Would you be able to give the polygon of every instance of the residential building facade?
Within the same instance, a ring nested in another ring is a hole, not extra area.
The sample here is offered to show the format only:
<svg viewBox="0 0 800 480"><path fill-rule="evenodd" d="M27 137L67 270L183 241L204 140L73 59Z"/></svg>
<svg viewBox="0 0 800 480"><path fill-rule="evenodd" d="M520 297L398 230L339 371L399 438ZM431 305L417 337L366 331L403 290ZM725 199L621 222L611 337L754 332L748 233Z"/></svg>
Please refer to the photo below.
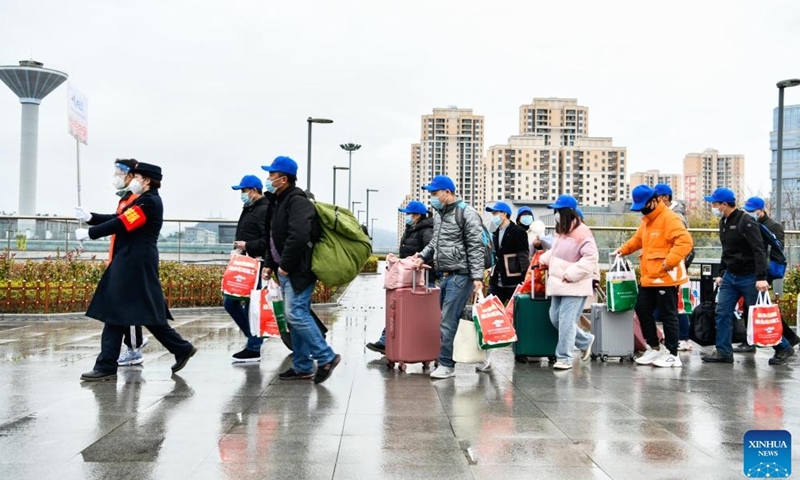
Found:
<svg viewBox="0 0 800 480"><path fill-rule="evenodd" d="M722 187L729 188L734 191L739 204L743 204L746 199L745 190L745 174L744 170L745 162L744 155L736 154L720 154L718 150L709 148L701 153L690 153L685 156L683 162L684 190L687 212L694 209L709 210L709 205L704 200L704 196L710 196L715 189Z"/></svg>
<svg viewBox="0 0 800 480"><path fill-rule="evenodd" d="M658 170L648 170L644 172L635 172L630 175L630 180L629 184L633 187L642 184L653 186L660 183L668 185L672 188L674 200L684 200L684 188L683 175L679 174L663 173Z"/></svg>

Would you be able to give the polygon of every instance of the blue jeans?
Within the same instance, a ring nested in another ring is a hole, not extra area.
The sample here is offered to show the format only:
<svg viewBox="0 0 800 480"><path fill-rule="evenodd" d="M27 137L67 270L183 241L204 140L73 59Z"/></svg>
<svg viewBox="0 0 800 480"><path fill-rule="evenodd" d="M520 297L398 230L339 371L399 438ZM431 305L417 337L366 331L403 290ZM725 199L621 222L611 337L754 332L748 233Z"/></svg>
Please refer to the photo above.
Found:
<svg viewBox="0 0 800 480"><path fill-rule="evenodd" d="M679 340L690 340L690 322L688 314L678 314L679 332Z"/></svg>
<svg viewBox="0 0 800 480"><path fill-rule="evenodd" d="M744 307L745 311L749 310L749 306L756 303L758 292L755 287L756 275L734 275L725 271L719 290L717 305L715 310L716 328L716 347L718 354L726 356L732 355L732 340L734 313L734 309L740 298L744 298ZM783 336L780 344L774 347L775 351L781 351L792 346Z"/></svg>
<svg viewBox="0 0 800 480"><path fill-rule="evenodd" d="M473 283L468 274L455 274L443 278L440 284L440 302L442 317L440 326L441 336L441 348L438 360L439 365L452 368L456 365L452 358L454 340L461 316L473 291Z"/></svg>
<svg viewBox="0 0 800 480"><path fill-rule="evenodd" d="M378 341L377 344L385 346L386 344L386 329L384 328ZM428 288L432 289L437 287L434 280L430 280L428 283Z"/></svg>
<svg viewBox="0 0 800 480"><path fill-rule="evenodd" d="M581 314L586 297L566 296L552 296L549 314L551 322L558 331L559 335L558 343L556 349L556 356L557 360L568 363L572 363L572 353L576 345L581 350L587 350L592 335L577 327L577 322Z"/></svg>
<svg viewBox="0 0 800 480"><path fill-rule="evenodd" d="M223 304L226 311L232 318L242 332L247 337L247 341L245 349L249 351L260 352L263 342L263 338L252 336L250 331L249 318L249 300L238 299L225 297Z"/></svg>
<svg viewBox="0 0 800 480"><path fill-rule="evenodd" d="M314 371L314 359L321 366L334 360L335 354L322 335L311 314L311 300L315 285L313 283L300 293L295 292L288 276L278 276L284 300L285 317L290 329L293 349L292 360L294 370L299 373L309 373Z"/></svg>

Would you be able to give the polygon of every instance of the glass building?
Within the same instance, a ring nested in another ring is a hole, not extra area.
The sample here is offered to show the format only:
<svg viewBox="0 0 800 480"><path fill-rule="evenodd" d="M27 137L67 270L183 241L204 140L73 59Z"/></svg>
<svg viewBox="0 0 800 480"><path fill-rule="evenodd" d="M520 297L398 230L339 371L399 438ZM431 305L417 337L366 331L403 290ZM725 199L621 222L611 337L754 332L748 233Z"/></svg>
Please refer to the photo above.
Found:
<svg viewBox="0 0 800 480"><path fill-rule="evenodd" d="M784 198L786 194L800 195L800 105L784 106L783 164L783 172L782 170ZM773 130L770 135L770 146L772 153L772 157L770 165L770 174L772 191L776 191L777 169L777 139L778 107L773 110Z"/></svg>

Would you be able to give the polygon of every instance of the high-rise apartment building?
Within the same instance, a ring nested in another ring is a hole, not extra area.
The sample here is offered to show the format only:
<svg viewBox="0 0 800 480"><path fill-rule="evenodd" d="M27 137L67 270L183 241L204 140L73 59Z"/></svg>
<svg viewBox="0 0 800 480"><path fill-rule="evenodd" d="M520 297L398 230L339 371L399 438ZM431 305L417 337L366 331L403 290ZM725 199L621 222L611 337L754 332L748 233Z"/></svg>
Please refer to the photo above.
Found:
<svg viewBox="0 0 800 480"><path fill-rule="evenodd" d="M458 194L467 202L482 210L484 203L485 170L483 160L484 130L484 117L473 113L472 109L462 109L455 107L434 108L432 114L423 115L421 121L421 138L419 143L411 146L411 198L428 203L428 196L423 194L421 187L429 183L435 175L447 175L455 182Z"/></svg>
<svg viewBox="0 0 800 480"><path fill-rule="evenodd" d="M744 169L745 163L743 155L729 154L720 154L717 150L710 148L701 153L690 153L685 156L683 164L684 187L685 193L684 197L688 211L694 209L706 210L710 208L708 203L702 197L709 196L716 189L722 187L729 188L735 192L737 203L741 205L746 200L745 191L745 174Z"/></svg>
<svg viewBox="0 0 800 480"><path fill-rule="evenodd" d="M659 183L669 185L673 191L673 200L684 200L684 191L683 178L682 174L677 174L663 173L658 170L648 170L644 172L635 172L631 174L629 184L633 187L642 184L653 186Z"/></svg>
<svg viewBox="0 0 800 480"><path fill-rule="evenodd" d="M532 104L520 106L520 134L510 137L507 144L493 146L488 149L486 157L486 201L501 200L515 201L524 200L552 200L562 193L575 196L581 205L607 205L613 201L625 200L629 189L626 179L626 147L614 147L612 138L588 137L588 107L577 106L577 100L552 98L543 99L537 98Z"/></svg>
<svg viewBox="0 0 800 480"><path fill-rule="evenodd" d="M784 200L782 204L786 205L790 203L796 206L800 200L800 105L784 106L784 112L782 170L782 187ZM778 109L776 107L773 113L773 130L770 135L770 146L772 154L772 159L770 165L770 176L772 188L772 192L776 192L777 178L777 123ZM787 196L791 196L792 202L787 202Z"/></svg>

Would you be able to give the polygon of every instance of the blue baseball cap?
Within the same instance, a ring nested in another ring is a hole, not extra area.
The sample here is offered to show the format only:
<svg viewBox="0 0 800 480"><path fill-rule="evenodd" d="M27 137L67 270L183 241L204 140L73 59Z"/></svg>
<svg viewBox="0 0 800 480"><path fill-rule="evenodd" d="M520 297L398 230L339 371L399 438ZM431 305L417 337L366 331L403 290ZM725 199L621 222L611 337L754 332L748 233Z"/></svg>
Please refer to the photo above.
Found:
<svg viewBox="0 0 800 480"><path fill-rule="evenodd" d="M577 200L573 196L564 194L558 197L555 203L547 206L547 208L554 209L568 208L577 209Z"/></svg>
<svg viewBox="0 0 800 480"><path fill-rule="evenodd" d="M296 176L297 175L298 165L294 160L287 156L277 156L273 161L271 165L267 166L261 166L262 169L268 172L279 172Z"/></svg>
<svg viewBox="0 0 800 480"><path fill-rule="evenodd" d="M667 195L671 196L673 195L673 191L669 185L661 183L654 185L654 191L656 196Z"/></svg>
<svg viewBox="0 0 800 480"><path fill-rule="evenodd" d="M429 191L448 190L452 192L456 191L455 185L452 179L444 175L436 175L432 180L430 184L420 187L423 189Z"/></svg>
<svg viewBox="0 0 800 480"><path fill-rule="evenodd" d="M630 208L631 211L641 211L645 206L656 194L654 189L647 185L641 184L634 188L632 192L632 198L633 202Z"/></svg>
<svg viewBox="0 0 800 480"><path fill-rule="evenodd" d="M496 202L493 206L489 206L485 207L485 211L490 212L504 212L510 217L512 213L510 206L506 203L502 202Z"/></svg>
<svg viewBox="0 0 800 480"><path fill-rule="evenodd" d="M530 215L535 217L533 211L530 207L524 206L520 208L519 208L517 212L517 218L518 218L524 214L530 214Z"/></svg>
<svg viewBox="0 0 800 480"><path fill-rule="evenodd" d="M261 180L257 176L253 175L245 175L241 180L239 184L231 187L234 190L240 190L243 188L251 188L256 189L260 191L263 190L263 184Z"/></svg>
<svg viewBox="0 0 800 480"><path fill-rule="evenodd" d="M422 202L416 201L410 201L405 208L398 209L398 211L404 213L425 215L428 213L427 208Z"/></svg>
<svg viewBox="0 0 800 480"><path fill-rule="evenodd" d="M753 212L757 210L765 210L765 203L763 199L759 197L750 197L746 202L743 208L749 212Z"/></svg>
<svg viewBox="0 0 800 480"><path fill-rule="evenodd" d="M711 196L704 196L705 201L710 202L719 202L724 203L735 204L735 194L732 190L727 188L722 187L716 189Z"/></svg>
<svg viewBox="0 0 800 480"><path fill-rule="evenodd" d="M575 210L578 216L582 219L584 219L584 215L580 208L576 208Z"/></svg>

